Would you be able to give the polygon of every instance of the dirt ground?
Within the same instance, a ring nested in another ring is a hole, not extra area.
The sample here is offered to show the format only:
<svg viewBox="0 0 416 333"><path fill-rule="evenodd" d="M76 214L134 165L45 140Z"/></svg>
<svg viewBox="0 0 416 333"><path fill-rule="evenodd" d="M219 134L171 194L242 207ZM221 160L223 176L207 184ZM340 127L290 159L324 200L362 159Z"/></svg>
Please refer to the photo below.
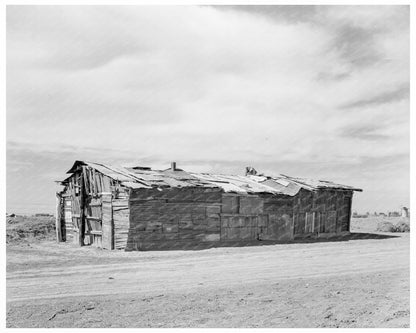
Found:
<svg viewBox="0 0 416 333"><path fill-rule="evenodd" d="M218 248L196 251L137 252L106 251L88 247L78 248L74 245L49 241L7 244L7 327L409 327L409 233L383 234L389 238L370 237L366 239L229 248ZM354 221L353 226L360 231L370 231L364 225L367 221Z"/></svg>

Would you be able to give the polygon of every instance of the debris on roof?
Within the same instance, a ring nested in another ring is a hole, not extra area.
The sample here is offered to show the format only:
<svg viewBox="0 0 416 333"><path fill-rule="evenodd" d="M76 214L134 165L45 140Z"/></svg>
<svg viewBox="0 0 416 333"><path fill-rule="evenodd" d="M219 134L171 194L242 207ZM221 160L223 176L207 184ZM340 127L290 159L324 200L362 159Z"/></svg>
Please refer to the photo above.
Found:
<svg viewBox="0 0 416 333"><path fill-rule="evenodd" d="M313 191L324 189L362 191L361 189L326 181L290 177L285 175L271 176L251 174L249 172L246 176L200 173L190 173L180 169L154 170L148 167L133 167L129 168L99 163L85 161L76 161L67 173L72 174L76 172L80 166L88 166L105 175L119 182L124 186L129 188L176 187L196 187L221 188L224 192L239 193L264 193L279 194L293 196L297 194L301 188ZM70 176L61 182L62 185L69 180Z"/></svg>

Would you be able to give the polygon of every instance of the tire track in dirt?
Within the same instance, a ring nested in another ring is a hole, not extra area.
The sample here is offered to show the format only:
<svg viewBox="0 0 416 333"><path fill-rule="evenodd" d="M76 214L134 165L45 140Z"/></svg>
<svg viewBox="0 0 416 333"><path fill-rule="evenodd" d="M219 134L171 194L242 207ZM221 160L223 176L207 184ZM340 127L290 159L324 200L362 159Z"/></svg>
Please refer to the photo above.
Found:
<svg viewBox="0 0 416 333"><path fill-rule="evenodd" d="M132 254L124 252L118 253L120 260L125 263L98 264L97 262L92 263L95 271L103 270L120 269L127 267L138 266L143 267L148 264L154 265L155 263L168 264L173 260L177 263L184 263L189 264L198 263L215 258L215 260L229 259L232 262L258 257L260 259L266 257L274 258L276 256L298 259L300 254L305 258L317 259L325 254L325 258L340 256L359 256L367 255L372 256L375 254L382 255L391 253L392 249L391 246L383 247L380 246L380 241L375 241L369 244L370 241L354 241L346 245L341 243L340 246L334 246L335 243L314 244L303 244L294 249L292 244L253 248L253 252L241 253L248 248L231 249L233 250L225 249L229 253L217 252L224 249L212 249L208 251L202 251L190 252L178 251L174 254L163 252L149 255L149 252L140 253L134 258L130 256L125 256ZM85 270L86 267L91 267L91 263L87 265L72 265L70 270L66 267L33 269L27 269L18 271L8 272L7 278L38 276L42 275L65 274L76 274L78 270ZM404 252L409 249L401 247ZM135 261L127 261L128 260L134 259ZM235 253L236 250L242 251Z"/></svg>
<svg viewBox="0 0 416 333"><path fill-rule="evenodd" d="M303 244L278 245L259 250L235 249L224 254L225 250L218 249L199 252L177 252L171 256L151 254L154 258L149 258L149 254L137 258L138 261L104 265L100 264L80 265L50 269L46 268L12 272L7 274L7 302L79 296L125 294L130 293L151 294L155 293L188 291L194 288L218 288L252 283L275 282L291 279L357 274L369 272L381 272L395 270L405 270L409 268L409 258L408 241L395 239L380 241L357 241L345 243ZM123 261L122 255L119 261Z"/></svg>

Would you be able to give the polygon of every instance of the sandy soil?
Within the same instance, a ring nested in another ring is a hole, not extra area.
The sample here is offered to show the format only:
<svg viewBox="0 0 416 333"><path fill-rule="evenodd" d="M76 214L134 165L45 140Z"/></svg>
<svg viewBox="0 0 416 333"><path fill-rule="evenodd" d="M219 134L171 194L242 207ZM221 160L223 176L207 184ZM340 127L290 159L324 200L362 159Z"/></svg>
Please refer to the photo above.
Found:
<svg viewBox="0 0 416 333"><path fill-rule="evenodd" d="M217 248L199 251L133 252L113 252L86 247L81 249L69 244L42 242L34 244L7 244L7 327L409 327L409 234L402 234L387 234L395 237L380 239L363 239L335 242L288 244L235 248Z"/></svg>

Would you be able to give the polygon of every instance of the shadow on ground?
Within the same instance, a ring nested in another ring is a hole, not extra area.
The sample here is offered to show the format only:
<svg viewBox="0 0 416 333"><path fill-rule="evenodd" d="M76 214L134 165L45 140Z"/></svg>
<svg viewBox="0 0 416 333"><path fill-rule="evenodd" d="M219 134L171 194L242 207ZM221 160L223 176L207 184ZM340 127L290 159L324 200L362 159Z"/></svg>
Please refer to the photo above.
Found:
<svg viewBox="0 0 416 333"><path fill-rule="evenodd" d="M141 244L140 248L130 250L126 249L126 251L153 251L164 250L162 251L171 250L199 250L222 247L236 247L259 246L263 246L281 244L315 243L330 242L344 242L352 240L384 239L401 237L396 235L373 233L353 232L342 235L324 236L318 236L314 234L303 236L295 236L295 239L290 241L262 240L237 241L201 242L191 242L193 243L179 241L174 243L170 242L168 246L166 244L162 243Z"/></svg>

